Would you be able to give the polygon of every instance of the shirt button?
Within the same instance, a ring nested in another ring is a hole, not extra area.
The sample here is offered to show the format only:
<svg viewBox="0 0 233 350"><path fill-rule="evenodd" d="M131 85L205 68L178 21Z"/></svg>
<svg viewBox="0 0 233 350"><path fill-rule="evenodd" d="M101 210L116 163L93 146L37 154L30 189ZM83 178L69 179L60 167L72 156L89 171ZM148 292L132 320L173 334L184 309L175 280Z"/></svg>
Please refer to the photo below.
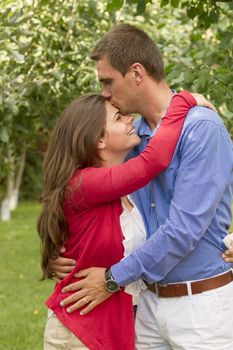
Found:
<svg viewBox="0 0 233 350"><path fill-rule="evenodd" d="M152 202L151 205L152 208L155 208L156 206L154 202Z"/></svg>

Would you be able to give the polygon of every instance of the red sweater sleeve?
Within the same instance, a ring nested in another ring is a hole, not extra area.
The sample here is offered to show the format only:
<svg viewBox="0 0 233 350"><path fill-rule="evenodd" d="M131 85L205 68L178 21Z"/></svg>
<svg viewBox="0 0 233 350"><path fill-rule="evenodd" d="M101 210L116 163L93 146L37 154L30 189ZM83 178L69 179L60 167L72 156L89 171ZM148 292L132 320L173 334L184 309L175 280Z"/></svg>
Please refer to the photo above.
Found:
<svg viewBox="0 0 233 350"><path fill-rule="evenodd" d="M196 105L196 101L191 94L183 90L181 93L174 95L166 114L163 118L160 126L158 130L152 138L143 152L138 156L126 162L116 166L111 167L93 168L87 168L79 171L71 183L75 189L77 183L79 183L78 189L75 192L74 196L79 205L90 206L96 205L114 200L131 193L146 185L151 180L167 168L172 158L179 138L181 133L185 118L189 110Z"/></svg>

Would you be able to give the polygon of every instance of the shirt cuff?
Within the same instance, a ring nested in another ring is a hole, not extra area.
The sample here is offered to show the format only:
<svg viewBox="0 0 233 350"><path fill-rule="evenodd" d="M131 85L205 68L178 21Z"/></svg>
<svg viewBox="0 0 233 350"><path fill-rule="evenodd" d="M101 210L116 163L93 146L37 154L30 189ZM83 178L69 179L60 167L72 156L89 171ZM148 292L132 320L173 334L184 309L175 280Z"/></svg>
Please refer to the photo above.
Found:
<svg viewBox="0 0 233 350"><path fill-rule="evenodd" d="M118 285L122 287L127 285L128 284L132 282L132 279L130 279L124 267L124 265L122 261L112 266L111 267L111 273Z"/></svg>

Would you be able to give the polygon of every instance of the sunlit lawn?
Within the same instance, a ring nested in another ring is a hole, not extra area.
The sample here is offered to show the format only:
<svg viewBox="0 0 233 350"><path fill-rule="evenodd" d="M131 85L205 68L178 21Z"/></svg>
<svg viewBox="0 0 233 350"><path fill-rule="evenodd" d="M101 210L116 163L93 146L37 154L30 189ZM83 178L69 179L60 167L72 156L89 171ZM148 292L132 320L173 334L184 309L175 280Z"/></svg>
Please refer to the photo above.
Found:
<svg viewBox="0 0 233 350"><path fill-rule="evenodd" d="M0 329L0 350L41 350L43 347L43 330L46 318L46 309L43 303L53 287L53 282L40 282L39 251L39 241L36 234L35 225L39 210L39 206L34 203L24 203L13 213L12 220L6 223L0 221L0 239L1 237L0 250Z"/></svg>
<svg viewBox="0 0 233 350"><path fill-rule="evenodd" d="M11 221L6 223L0 221L0 235L1 239L0 250L1 261L0 268L0 350L41 350L43 347L43 331L46 318L46 309L43 303L53 288L53 282L40 282L39 251L39 242L35 227L39 210L39 206L34 203L24 203L19 205L19 208L13 213ZM233 224L231 229L233 232Z"/></svg>

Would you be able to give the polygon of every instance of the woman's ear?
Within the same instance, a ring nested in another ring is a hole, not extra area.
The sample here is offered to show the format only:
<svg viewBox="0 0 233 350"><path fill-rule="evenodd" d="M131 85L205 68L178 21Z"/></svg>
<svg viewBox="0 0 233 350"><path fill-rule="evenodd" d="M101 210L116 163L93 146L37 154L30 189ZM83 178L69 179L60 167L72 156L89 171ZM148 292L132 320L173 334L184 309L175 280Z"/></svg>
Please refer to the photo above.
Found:
<svg viewBox="0 0 233 350"><path fill-rule="evenodd" d="M106 146L105 137L101 138L98 140L97 148L98 150L102 150L105 149Z"/></svg>

